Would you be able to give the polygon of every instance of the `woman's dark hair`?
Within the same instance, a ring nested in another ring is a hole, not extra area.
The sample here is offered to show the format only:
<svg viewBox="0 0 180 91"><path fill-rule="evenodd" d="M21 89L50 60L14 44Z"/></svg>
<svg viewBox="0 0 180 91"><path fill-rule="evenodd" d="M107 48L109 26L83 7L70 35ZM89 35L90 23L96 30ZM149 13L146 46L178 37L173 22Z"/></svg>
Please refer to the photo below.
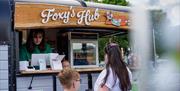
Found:
<svg viewBox="0 0 180 91"><path fill-rule="evenodd" d="M108 60L106 66L107 74L105 76L103 84L100 86L104 86L106 82L109 75L109 67L111 67L113 74L114 79L114 83L113 87L114 86L116 82L116 78L118 78L120 82L119 84L119 88L120 87L122 91L127 91L131 89L131 84L128 71L126 67L126 65L123 60L120 49L118 44L114 43L109 43L105 48L105 52L107 55Z"/></svg>
<svg viewBox="0 0 180 91"><path fill-rule="evenodd" d="M32 31L31 29L27 40L26 47L28 52L32 53L33 52L36 45L35 44L33 40L33 38L39 34L42 34L42 40L40 44L39 43L38 47L42 53L45 49L45 31L42 29L33 29Z"/></svg>

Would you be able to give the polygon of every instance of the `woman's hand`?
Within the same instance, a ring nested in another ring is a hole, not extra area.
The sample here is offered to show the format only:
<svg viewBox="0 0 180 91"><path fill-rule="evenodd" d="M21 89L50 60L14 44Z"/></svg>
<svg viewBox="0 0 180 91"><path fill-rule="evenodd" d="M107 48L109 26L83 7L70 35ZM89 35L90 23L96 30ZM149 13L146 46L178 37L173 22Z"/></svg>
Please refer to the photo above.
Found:
<svg viewBox="0 0 180 91"><path fill-rule="evenodd" d="M104 86L99 88L99 91L109 91L109 89L105 84Z"/></svg>

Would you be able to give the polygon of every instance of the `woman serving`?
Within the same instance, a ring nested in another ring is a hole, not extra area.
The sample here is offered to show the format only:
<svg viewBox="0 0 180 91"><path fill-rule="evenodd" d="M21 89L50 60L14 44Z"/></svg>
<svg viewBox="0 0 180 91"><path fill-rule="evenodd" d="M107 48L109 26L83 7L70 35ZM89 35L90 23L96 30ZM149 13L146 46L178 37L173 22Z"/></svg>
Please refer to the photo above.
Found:
<svg viewBox="0 0 180 91"><path fill-rule="evenodd" d="M29 61L31 60L31 56L32 54L47 53L51 53L52 51L51 47L50 46L50 45L45 42L45 34L44 30L40 29L34 29L36 30L31 30L28 37L26 44L23 44L20 49L20 55L19 57L20 61Z"/></svg>

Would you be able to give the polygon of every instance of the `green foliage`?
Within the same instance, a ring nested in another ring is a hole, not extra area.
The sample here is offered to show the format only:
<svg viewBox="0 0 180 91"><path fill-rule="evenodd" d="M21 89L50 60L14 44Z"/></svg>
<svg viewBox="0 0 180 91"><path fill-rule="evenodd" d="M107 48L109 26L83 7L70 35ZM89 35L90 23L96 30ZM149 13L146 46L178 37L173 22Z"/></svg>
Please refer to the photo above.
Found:
<svg viewBox="0 0 180 91"><path fill-rule="evenodd" d="M99 44L98 43L99 47L99 60L102 61L104 60L104 48L108 42L109 40L109 38L99 38L98 42Z"/></svg>
<svg viewBox="0 0 180 91"><path fill-rule="evenodd" d="M128 4L129 3L125 0L104 0L101 2L108 4L119 5L123 6L127 6Z"/></svg>
<svg viewBox="0 0 180 91"><path fill-rule="evenodd" d="M86 1L90 1L94 2L99 3L111 4L116 5L126 6L130 3L125 0L84 0Z"/></svg>
<svg viewBox="0 0 180 91"><path fill-rule="evenodd" d="M120 44L119 45L119 46L125 49L127 49L129 46L129 40L128 42L129 38L128 40L128 35L122 35L120 36L115 36L109 37L101 38L97 41L99 41L99 60L102 61L104 60L104 47L105 47L108 42L109 44L110 39L112 43L113 42Z"/></svg>

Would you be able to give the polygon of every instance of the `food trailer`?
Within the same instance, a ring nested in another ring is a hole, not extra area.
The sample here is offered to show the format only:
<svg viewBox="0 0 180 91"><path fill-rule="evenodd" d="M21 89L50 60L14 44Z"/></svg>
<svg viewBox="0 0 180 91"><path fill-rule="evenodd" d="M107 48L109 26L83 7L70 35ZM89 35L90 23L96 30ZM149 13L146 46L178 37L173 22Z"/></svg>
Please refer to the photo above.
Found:
<svg viewBox="0 0 180 91"><path fill-rule="evenodd" d="M120 6L111 5L94 3L90 2L85 2L78 0L2 0L0 3L0 13L0 19L0 55L0 91L57 91L61 91L62 87L57 80L56 76L59 70L33 71L23 71L19 70L19 46L26 42L28 34L31 29L41 29L45 30L46 36L46 41L52 46L53 52L63 55L65 55L65 59L70 61L72 67L81 73L81 79L82 79L80 91L84 91L93 88L93 84L97 77L99 72L104 68L99 68L98 43L98 39L104 36L115 34L126 34L128 31L129 22L129 18L128 14L129 12L129 8Z"/></svg>

